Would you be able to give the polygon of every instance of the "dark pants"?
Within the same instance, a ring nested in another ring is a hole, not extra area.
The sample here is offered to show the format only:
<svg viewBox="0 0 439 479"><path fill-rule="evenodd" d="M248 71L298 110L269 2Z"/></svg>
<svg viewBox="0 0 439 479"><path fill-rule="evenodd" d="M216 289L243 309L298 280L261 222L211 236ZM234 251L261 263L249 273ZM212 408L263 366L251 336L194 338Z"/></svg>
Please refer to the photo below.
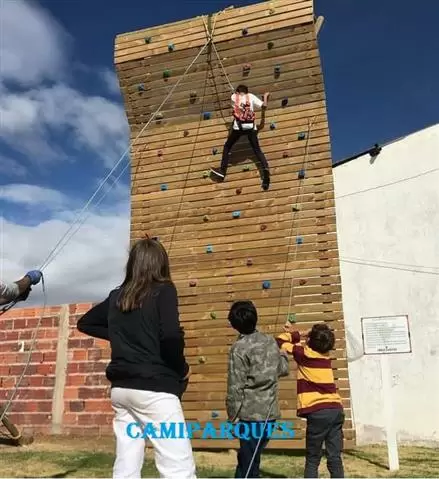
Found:
<svg viewBox="0 0 439 479"><path fill-rule="evenodd" d="M343 433L344 413L342 409L324 409L307 415L306 443L306 460L304 478L318 478L318 469L322 456L323 443L325 443L326 454L327 458L327 467L330 474L331 478L344 478L344 470L341 455L343 447Z"/></svg>
<svg viewBox="0 0 439 479"><path fill-rule="evenodd" d="M252 428L256 431L252 434L251 433L252 429L251 422L247 422L250 428L250 439L240 439L240 448L237 455L238 463L235 472L235 478L245 478L254 454L255 456L250 470L247 477L250 478L260 478L260 465L261 455L269 440L268 434L270 431L268 427L268 423L273 423L276 421L268 421L263 432L262 431L265 421L260 421L258 426ZM259 436L263 436L262 437L258 447ZM240 424L245 423L247 421L240 421ZM241 432L244 432L244 429L240 429ZM253 421L255 424L257 421ZM257 447L257 452L255 453Z"/></svg>
<svg viewBox="0 0 439 479"><path fill-rule="evenodd" d="M224 146L223 151L221 164L221 168L225 174L228 166L229 158L229 154L232 148L238 139L243 135L247 137L255 155L261 164L263 168L268 170L269 166L267 161L260 147L257 134L257 130L252 129L250 130L236 130L232 129L226 142Z"/></svg>

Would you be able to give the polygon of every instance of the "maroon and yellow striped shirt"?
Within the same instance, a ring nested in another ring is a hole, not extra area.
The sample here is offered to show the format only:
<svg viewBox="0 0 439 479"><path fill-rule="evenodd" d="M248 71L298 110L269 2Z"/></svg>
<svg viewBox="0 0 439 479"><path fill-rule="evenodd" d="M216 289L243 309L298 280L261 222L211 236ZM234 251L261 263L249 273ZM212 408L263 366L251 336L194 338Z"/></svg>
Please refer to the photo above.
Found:
<svg viewBox="0 0 439 479"><path fill-rule="evenodd" d="M299 344L300 340L300 333L296 331L292 333L283 333L278 336L276 340L280 348L293 356L298 366L297 379L297 416L302 416L322 409L333 408L343 408L341 398L337 392L329 353L321 354L311 349L308 345L302 346Z"/></svg>

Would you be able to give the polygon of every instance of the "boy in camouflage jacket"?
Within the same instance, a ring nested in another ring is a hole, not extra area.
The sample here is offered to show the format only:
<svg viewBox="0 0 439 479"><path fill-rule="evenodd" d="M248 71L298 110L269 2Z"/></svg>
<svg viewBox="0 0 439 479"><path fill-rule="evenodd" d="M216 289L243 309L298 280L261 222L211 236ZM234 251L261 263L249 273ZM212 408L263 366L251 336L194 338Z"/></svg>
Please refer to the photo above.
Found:
<svg viewBox="0 0 439 479"><path fill-rule="evenodd" d="M257 312L253 303L249 301L238 301L233 304L230 310L228 319L232 327L240 333L239 337L230 349L229 357L226 405L228 417L231 422L238 422L250 428L250 439L240 439L240 448L238 452L238 463L235 473L235 479L244 477L255 478L259 477L260 460L262 452L269 440L267 432L270 428L266 425L258 447L258 443L265 421L274 422L281 417L278 402L278 378L289 375L289 364L287 354L280 351L274 337L260 333L256 328L257 320ZM261 423L256 427L252 427L249 423ZM248 471L254 453L255 455L250 471Z"/></svg>

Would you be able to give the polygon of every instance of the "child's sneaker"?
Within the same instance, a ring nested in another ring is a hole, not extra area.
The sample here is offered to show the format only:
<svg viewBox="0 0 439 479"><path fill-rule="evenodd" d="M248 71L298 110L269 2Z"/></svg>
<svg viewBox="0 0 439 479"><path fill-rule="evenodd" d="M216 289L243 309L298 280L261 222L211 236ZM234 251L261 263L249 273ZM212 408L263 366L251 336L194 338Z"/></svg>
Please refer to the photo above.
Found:
<svg viewBox="0 0 439 479"><path fill-rule="evenodd" d="M225 179L225 172L220 168L211 168L210 170L214 177L219 180L222 181Z"/></svg>
<svg viewBox="0 0 439 479"><path fill-rule="evenodd" d="M263 172L262 189L265 190L265 191L269 189L270 181L270 176L269 171L268 169L264 169Z"/></svg>

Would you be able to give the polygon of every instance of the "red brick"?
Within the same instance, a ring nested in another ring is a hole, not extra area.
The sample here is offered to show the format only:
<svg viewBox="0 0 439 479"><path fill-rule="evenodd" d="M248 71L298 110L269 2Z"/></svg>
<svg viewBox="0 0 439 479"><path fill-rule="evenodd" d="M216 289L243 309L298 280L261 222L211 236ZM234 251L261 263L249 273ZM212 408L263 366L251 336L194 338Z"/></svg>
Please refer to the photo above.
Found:
<svg viewBox="0 0 439 479"><path fill-rule="evenodd" d="M42 352L34 351L31 356L31 364L41 363L43 360L43 356ZM16 357L16 362L20 364L24 364L27 362L29 354L28 352L24 352L22 353L17 353Z"/></svg>
<svg viewBox="0 0 439 479"><path fill-rule="evenodd" d="M44 357L43 361L46 363L47 362L56 362L56 359L57 355L56 351L52 351L54 352L44 352Z"/></svg>
<svg viewBox="0 0 439 479"><path fill-rule="evenodd" d="M38 323L39 317L30 317L26 319L26 329L35 329ZM40 330L41 332L41 329Z"/></svg>
<svg viewBox="0 0 439 479"><path fill-rule="evenodd" d="M9 366L4 365L0 365L0 376L8 376L10 371L10 370Z"/></svg>
<svg viewBox="0 0 439 479"><path fill-rule="evenodd" d="M77 350L73 350L73 360L86 360L87 358L87 351L83 350L75 349Z"/></svg>
<svg viewBox="0 0 439 479"><path fill-rule="evenodd" d="M92 374L94 375L88 375L86 378L85 385L88 386L108 386L109 382L105 375L98 375Z"/></svg>
<svg viewBox="0 0 439 479"><path fill-rule="evenodd" d="M33 335L33 331L27 330L25 331L16 332L17 334L17 340L31 340ZM14 332L15 334L15 331Z"/></svg>
<svg viewBox="0 0 439 479"><path fill-rule="evenodd" d="M50 318L43 318L41 322L41 327L44 328L52 327L56 326L57 320L55 320L59 318L52 317L48 317Z"/></svg>
<svg viewBox="0 0 439 479"><path fill-rule="evenodd" d="M45 329L44 332L44 337L47 338L54 339L58 339L58 333L57 329L51 328L49 329Z"/></svg>
<svg viewBox="0 0 439 479"><path fill-rule="evenodd" d="M78 363L69 363L67 366L67 373L68 375L72 374L77 373L79 372Z"/></svg>
<svg viewBox="0 0 439 479"><path fill-rule="evenodd" d="M101 398L107 398L109 397L108 388L97 387L89 388L80 387L78 393L78 397L82 399Z"/></svg>
<svg viewBox="0 0 439 479"><path fill-rule="evenodd" d="M20 319L15 319L13 323L13 328L14 330L21 329L26 329L26 319L22 318Z"/></svg>
<svg viewBox="0 0 439 479"><path fill-rule="evenodd" d="M43 377L43 386L53 388L55 384L55 377Z"/></svg>
<svg viewBox="0 0 439 479"><path fill-rule="evenodd" d="M98 399L100 400L94 400L90 399L90 400L85 401L85 411L88 412L92 412L111 413L112 411L111 402L108 398L108 400Z"/></svg>
<svg viewBox="0 0 439 479"><path fill-rule="evenodd" d="M40 374L47 375L54 374L55 372L55 365L53 364L38 364L37 367L37 373Z"/></svg>
<svg viewBox="0 0 439 479"><path fill-rule="evenodd" d="M87 356L88 360L93 361L98 361L101 359L102 355L102 351L99 349L89 349L87 352Z"/></svg>
<svg viewBox="0 0 439 479"><path fill-rule="evenodd" d="M85 380L86 376L84 375L68 375L67 378L66 385L71 386L81 386L85 384Z"/></svg>
<svg viewBox="0 0 439 479"><path fill-rule="evenodd" d="M32 387L42 387L46 384L44 384L44 379L46 379L42 376L31 376L28 378L29 382L29 386Z"/></svg>
<svg viewBox="0 0 439 479"><path fill-rule="evenodd" d="M66 425L73 425L77 424L77 420L78 416L76 413L64 413L63 418L63 424Z"/></svg>
<svg viewBox="0 0 439 479"><path fill-rule="evenodd" d="M0 353L0 362L4 364L12 364L16 363L16 361L17 355L14 353Z"/></svg>
<svg viewBox="0 0 439 479"><path fill-rule="evenodd" d="M77 387L66 387L64 391L64 398L65 400L72 399L77 399L78 397L78 391Z"/></svg>
<svg viewBox="0 0 439 479"><path fill-rule="evenodd" d="M22 334L25 332L11 331L6 331L5 334L5 341L17 341L19 338L20 334Z"/></svg>
<svg viewBox="0 0 439 479"><path fill-rule="evenodd" d="M84 401L70 401L69 406L69 411L74 412L80 412L84 411L85 407L85 405Z"/></svg>
<svg viewBox="0 0 439 479"><path fill-rule="evenodd" d="M7 319L3 317L2 320L1 322L0 320L0 329L5 330L12 330L13 328L13 320L11 319Z"/></svg>
<svg viewBox="0 0 439 479"><path fill-rule="evenodd" d="M16 378L14 377L8 377L2 379L2 387L5 388L12 388L15 386L16 382Z"/></svg>
<svg viewBox="0 0 439 479"><path fill-rule="evenodd" d="M36 388L29 387L25 388L19 388L17 395L21 399L30 399L34 400L43 399L52 399L53 395L52 390L45 388Z"/></svg>

